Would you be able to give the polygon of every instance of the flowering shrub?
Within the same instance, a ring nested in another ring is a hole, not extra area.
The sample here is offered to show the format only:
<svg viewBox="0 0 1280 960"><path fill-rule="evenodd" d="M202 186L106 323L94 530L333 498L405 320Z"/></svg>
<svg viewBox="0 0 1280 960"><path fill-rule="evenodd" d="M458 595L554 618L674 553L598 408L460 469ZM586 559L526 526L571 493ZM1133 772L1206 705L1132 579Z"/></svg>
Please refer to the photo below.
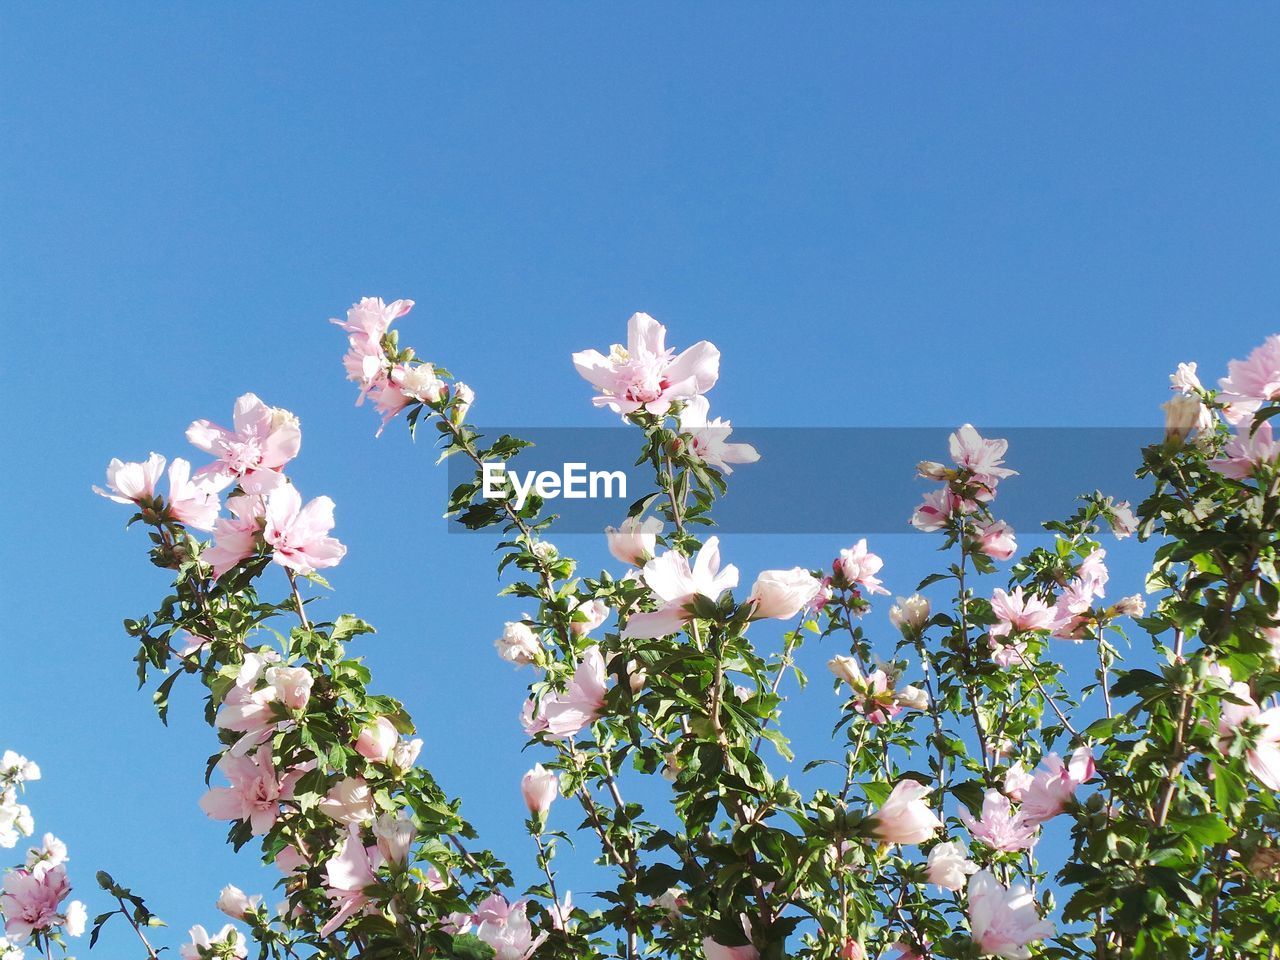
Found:
<svg viewBox="0 0 1280 960"><path fill-rule="evenodd" d="M345 371L382 419L436 431L442 455L468 457L478 474L451 492L448 513L468 528L500 527L499 569L531 612L493 630L499 655L531 673L521 721L539 759L519 785L541 883L516 891L507 866L479 843L460 805L417 760L423 745L401 703L379 689L353 649L373 628L354 615L314 619L307 600L344 556L328 497L305 500L284 471L302 447L298 420L249 394L236 401L231 428L196 420L187 438L213 461L198 468L162 458L109 465L105 497L130 506L149 531L151 560L174 578L157 610L125 624L163 720L174 683L185 677L203 684L217 742L202 810L280 870L284 902L269 912L260 898L227 886L216 905L235 922L212 934L196 925L182 957L259 957L678 958L1268 957L1280 956L1280 706L1280 599L1275 568L1280 452L1268 422L1280 408L1280 335L1231 365L1218 391L1203 388L1191 363L1174 373L1165 440L1140 453L1150 494L1136 509L1094 492L1068 517L1044 524L1050 539L1019 556L1015 533L997 514L999 486L1014 474L1008 445L965 424L951 436L947 460L917 466L932 484L909 523L938 535L944 564L909 596L888 600L882 560L864 539L808 568L765 570L744 578L706 529L732 469L760 456L708 412L721 355L705 341L677 354L652 316L632 316L626 345L573 355L594 399L633 428L653 486L605 536L619 567L590 576L545 538L552 521L539 497L484 499L480 464L519 456L521 439L482 436L467 420L472 390L400 343L392 324L413 302L362 299L337 323L348 337ZM62 847L49 837L4 883L5 960L55 944L84 926L84 910L68 905ZM834 755L798 771L780 721L780 687L806 642L837 645L829 664L838 693ZM1143 599L1110 583L1102 537L1136 535L1157 544ZM556 858L576 819L601 870L596 894L579 903L557 883ZM32 830L16 791L31 768L5 754L0 844ZM118 909L142 939L154 921L139 898L99 876ZM1092 677L1066 676L1057 654L1062 643L1087 644L1098 661ZM1062 821L1071 852L1058 863L1041 861L1036 842L1052 820ZM635 777L665 778L663 808L625 798ZM1140 668L1121 665L1126 631L1147 634L1154 652ZM898 636L869 636L861 622L882 601Z"/></svg>

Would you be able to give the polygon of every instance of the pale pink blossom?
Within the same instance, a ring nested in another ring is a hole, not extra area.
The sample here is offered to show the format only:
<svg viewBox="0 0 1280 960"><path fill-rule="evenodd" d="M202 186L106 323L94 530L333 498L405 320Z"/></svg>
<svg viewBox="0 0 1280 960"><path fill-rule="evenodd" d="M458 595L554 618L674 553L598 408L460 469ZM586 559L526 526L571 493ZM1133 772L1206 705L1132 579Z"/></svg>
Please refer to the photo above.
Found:
<svg viewBox="0 0 1280 960"><path fill-rule="evenodd" d="M219 728L247 734L245 743L250 744L260 742L266 738L262 734L275 728L277 722L276 703L279 691L272 685L257 687L267 670L268 657L278 658L278 654L270 652L265 655L257 653L246 653L235 683L228 691L223 702L216 715L215 722Z"/></svg>
<svg viewBox="0 0 1280 960"><path fill-rule="evenodd" d="M1017 548L1014 529L1003 520L993 520L976 527L972 535L972 545L979 552L997 561L1007 561L1013 556Z"/></svg>
<svg viewBox="0 0 1280 960"><path fill-rule="evenodd" d="M570 629L574 636L585 636L605 622L609 615L609 608L603 599L579 599L575 598L570 603L568 611L570 615Z"/></svg>
<svg viewBox="0 0 1280 960"><path fill-rule="evenodd" d="M394 725L387 717L378 717L373 724L364 727L360 732L355 743L355 751L370 761L382 763L390 756L399 738L399 734Z"/></svg>
<svg viewBox="0 0 1280 960"><path fill-rule="evenodd" d="M250 896L235 885L229 884L223 887L215 904L217 909L233 919L238 920L244 920L246 915L259 909L263 899L261 895Z"/></svg>
<svg viewBox="0 0 1280 960"><path fill-rule="evenodd" d="M237 398L233 411L233 427L228 429L205 420L194 421L187 430L187 440L216 459L214 463L198 472L197 476L216 473L232 478L248 493L262 493L273 489L283 483L282 468L298 454L301 444L301 432L297 418L288 411L267 406L255 394L249 393Z"/></svg>
<svg viewBox="0 0 1280 960"><path fill-rule="evenodd" d="M338 822L350 825L372 822L375 816L375 805L372 793L366 781L358 777L348 777L339 781L317 805L320 811Z"/></svg>
<svg viewBox="0 0 1280 960"><path fill-rule="evenodd" d="M537 634L525 623L519 621L505 622L502 634L493 644L502 658L516 665L525 665L535 662L544 647Z"/></svg>
<svg viewBox="0 0 1280 960"><path fill-rule="evenodd" d="M423 740L419 738L399 739L392 751L389 760L392 767L400 771L406 771L414 765L423 745Z"/></svg>
<svg viewBox="0 0 1280 960"><path fill-rule="evenodd" d="M348 838L344 840L337 854L325 864L326 881L325 893L337 909L335 913L320 930L320 937L327 937L342 926L348 919L363 909L369 902L368 889L378 883L376 872L382 861L382 856L377 846L367 847L360 841L359 827L352 825Z"/></svg>
<svg viewBox="0 0 1280 960"><path fill-rule="evenodd" d="M1235 434L1226 442L1223 450L1224 456L1210 462L1209 467L1222 475L1238 480L1243 480L1253 475L1259 467L1275 464L1280 458L1280 442L1274 439L1270 421L1261 423L1253 432L1248 424L1240 425Z"/></svg>
<svg viewBox="0 0 1280 960"><path fill-rule="evenodd" d="M227 498L226 507L233 517L217 519L212 528L214 543L201 553L201 559L212 565L215 577L220 577L257 552L264 511L263 497L239 495Z"/></svg>
<svg viewBox="0 0 1280 960"><path fill-rule="evenodd" d="M532 815L544 818L558 794L559 782L556 772L548 770L540 764L536 765L523 775L521 782L521 791L525 804Z"/></svg>
<svg viewBox="0 0 1280 960"><path fill-rule="evenodd" d="M30 836L34 829L34 822L29 807L18 802L16 788L11 785L0 791L0 848L13 848L21 836Z"/></svg>
<svg viewBox="0 0 1280 960"><path fill-rule="evenodd" d="M1106 513L1106 517L1113 533L1117 539L1124 539L1136 532L1138 524L1138 520L1134 514L1128 501L1109 502Z"/></svg>
<svg viewBox="0 0 1280 960"><path fill-rule="evenodd" d="M645 564L642 577L650 590L663 604L653 612L631 614L623 631L623 637L647 639L665 636L677 631L694 616L688 606L699 596L715 601L726 590L737 586L739 573L735 566L720 567L719 539L711 536L700 550L692 566L686 557L673 549Z"/></svg>
<svg viewBox="0 0 1280 960"><path fill-rule="evenodd" d="M1026 790L1032 783L1034 778L1021 763L1015 763L1009 767L1004 776L1002 787L1004 794L1016 802L1021 802Z"/></svg>
<svg viewBox="0 0 1280 960"><path fill-rule="evenodd" d="M628 320L628 342L626 348L615 344L607 357L594 349L573 353L573 363L581 376L601 391L592 401L597 406L605 406L625 416L642 408L655 415L664 415L672 403L705 393L716 383L719 370L719 350L704 340L677 355L665 345L666 328L646 313L636 313Z"/></svg>
<svg viewBox="0 0 1280 960"><path fill-rule="evenodd" d="M196 530L209 531L214 529L220 510L219 493L233 482L230 478L215 474L207 474L191 479L191 464L184 459L175 458L168 469L169 492L166 510L172 518Z"/></svg>
<svg viewBox="0 0 1280 960"><path fill-rule="evenodd" d="M1244 703L1234 703L1226 699L1222 700L1219 727L1219 747L1225 754L1234 738L1244 736L1248 742L1243 757L1247 767L1258 780L1271 790L1280 791L1280 706L1263 710L1254 700L1246 683L1236 682L1231 685L1232 695Z"/></svg>
<svg viewBox="0 0 1280 960"><path fill-rule="evenodd" d="M1228 376L1219 381L1220 392L1219 399L1228 406L1224 414L1230 423L1237 424L1252 417L1262 404L1280 398L1280 335L1273 334L1251 352L1245 360L1233 360L1228 363Z"/></svg>
<svg viewBox="0 0 1280 960"><path fill-rule="evenodd" d="M959 819L976 839L991 849L1001 851L1013 851L1029 849L1037 840L1038 823L1029 820L1020 813L1013 813L1009 799L997 790L991 789L985 791L981 819L975 819L963 806L959 813Z"/></svg>
<svg viewBox="0 0 1280 960"><path fill-rule="evenodd" d="M1089 747L1081 746L1075 750L1066 764L1056 753L1048 754L1023 792L1020 814L1028 823L1040 824L1060 814L1074 795L1078 787L1092 778L1097 770Z"/></svg>
<svg viewBox="0 0 1280 960"><path fill-rule="evenodd" d="M1203 389L1196 372L1197 366L1196 362L1184 363L1178 363L1176 371L1169 376L1172 391L1187 394L1198 393Z"/></svg>
<svg viewBox="0 0 1280 960"><path fill-rule="evenodd" d="M309 866L307 859L292 845L286 845L275 855L273 863L283 874L290 875L300 872Z"/></svg>
<svg viewBox="0 0 1280 960"><path fill-rule="evenodd" d="M997 587L991 599L992 611L997 621L989 630L991 637L1004 637L1010 634L1050 629L1054 620L1053 610L1046 603L1034 594L1026 594L1020 585L1009 592Z"/></svg>
<svg viewBox="0 0 1280 960"><path fill-rule="evenodd" d="M14 784L41 780L41 771L39 766L34 762L10 749L6 749L0 757L0 783Z"/></svg>
<svg viewBox="0 0 1280 960"><path fill-rule="evenodd" d="M882 669L878 668L869 674L864 675L855 657L838 655L828 662L828 667L836 677L848 683L853 691L854 709L874 724L884 724L901 712L903 704L894 690L892 678Z"/></svg>
<svg viewBox="0 0 1280 960"><path fill-rule="evenodd" d="M771 618L787 620L796 616L800 611L809 607L821 588L821 582L802 566L784 570L766 570L759 574L748 597L748 602L753 604L752 619Z"/></svg>
<svg viewBox="0 0 1280 960"><path fill-rule="evenodd" d="M108 465L106 473L107 490L94 486L93 492L121 504L138 504L156 499L156 484L163 473L166 459L153 451L145 462L124 462L114 457Z"/></svg>
<svg viewBox="0 0 1280 960"><path fill-rule="evenodd" d="M727 475L733 473L730 464L748 464L756 462L761 458L759 452L749 444L727 442L732 430L730 421L719 418L708 420L709 402L704 396L696 396L687 400L679 416L679 426L681 433L689 436L690 452L705 463L717 468Z"/></svg>
<svg viewBox="0 0 1280 960"><path fill-rule="evenodd" d="M943 826L942 822L933 814L925 800L931 791L929 787L910 779L903 779L896 784L879 810L870 815L874 837L885 843L896 844L920 844L933 837Z"/></svg>
<svg viewBox="0 0 1280 960"><path fill-rule="evenodd" d="M526 902L522 900L508 906L503 898L495 894L482 903L474 918L476 925L475 935L495 951L495 960L528 960L547 938L548 934L544 932L535 937L526 913Z"/></svg>
<svg viewBox="0 0 1280 960"><path fill-rule="evenodd" d="M838 577L842 577L845 584L862 588L868 593L888 595L888 591L876 575L883 567L883 560L876 554L870 552L867 547L867 541L863 537L853 547L841 550L839 556L833 564L833 571Z"/></svg>
<svg viewBox="0 0 1280 960"><path fill-rule="evenodd" d="M52 833L44 833L40 847L30 849L26 859L26 869L34 874L39 875L48 870L66 863L69 859L66 845Z"/></svg>
<svg viewBox="0 0 1280 960"><path fill-rule="evenodd" d="M183 960L201 960L214 957L241 960L248 957L248 946L245 936L228 923L217 933L212 935L201 925L195 925L189 931L191 943L180 946L179 957Z"/></svg>
<svg viewBox="0 0 1280 960"><path fill-rule="evenodd" d="M277 563L298 573L305 574L337 565L346 553L346 547L328 534L334 525L334 503L328 496L316 497L304 507L297 489L291 484L285 484L272 491L266 498L263 538L273 549L272 559Z"/></svg>
<svg viewBox="0 0 1280 960"><path fill-rule="evenodd" d="M702 950L705 960L759 960L760 954L757 948L750 944L735 946L723 945L708 937L702 940Z"/></svg>
<svg viewBox="0 0 1280 960"><path fill-rule="evenodd" d="M607 676L604 661L598 646L593 646L584 652L564 692L550 694L544 697L540 705L539 716L549 734L558 738L571 738L600 716L604 708L604 700L607 687Z"/></svg>
<svg viewBox="0 0 1280 960"><path fill-rule="evenodd" d="M623 520L621 526L617 528L610 526L605 528L609 552L623 563L639 566L652 559L655 554L657 536L662 533L664 525L659 518L650 516L646 518L628 517Z"/></svg>
<svg viewBox="0 0 1280 960"><path fill-rule="evenodd" d="M266 670L265 677L267 682L273 690L278 701L291 710L303 710L309 701L315 678L308 669L301 667L276 666Z"/></svg>
<svg viewBox="0 0 1280 960"><path fill-rule="evenodd" d="M417 828L408 810L401 810L397 817L385 812L377 817L374 823L373 830L380 853L387 863L396 866L403 866L407 861L409 851L417 832Z"/></svg>
<svg viewBox="0 0 1280 960"><path fill-rule="evenodd" d="M248 822L254 835L261 836L273 826L278 818L281 801L292 798L294 785L302 772L292 772L278 779L269 750L261 749L252 757L225 754L216 767L230 780L230 787L213 787L200 799L200 806L210 818L221 820L242 820Z"/></svg>
<svg viewBox="0 0 1280 960"><path fill-rule="evenodd" d="M905 634L914 635L920 632L929 620L931 609L929 600L920 594L915 594L906 598L898 597L897 602L889 609L889 618L891 623Z"/></svg>
<svg viewBox="0 0 1280 960"><path fill-rule="evenodd" d="M1054 935L1053 923L1040 918L1036 901L1024 885L1016 884L1007 889L986 869L971 876L968 886L968 915L972 939L983 956L1001 957L1005 960L1028 960L1032 955L1029 944Z"/></svg>
<svg viewBox="0 0 1280 960"><path fill-rule="evenodd" d="M1001 479L1016 475L1015 471L1002 466L1008 446L1008 440L984 439L971 424L965 424L949 437L949 452L956 466L971 473L974 481L983 488L986 494L978 499L990 499Z"/></svg>
<svg viewBox="0 0 1280 960"><path fill-rule="evenodd" d="M385 380L389 363L382 342L394 320L408 313L415 303L411 300L397 300L387 305L381 298L365 297L348 309L346 320L330 320L348 334L348 351L343 361L348 378L362 387L357 403L362 402L365 394L371 387Z"/></svg>
<svg viewBox="0 0 1280 960"><path fill-rule="evenodd" d="M912 526L924 532L934 532L944 529L954 515L963 511L963 501L949 487L945 486L923 495L923 502L918 506L910 520Z"/></svg>
<svg viewBox="0 0 1280 960"><path fill-rule="evenodd" d="M966 885L967 877L980 869L975 862L967 858L966 848L958 841L939 842L930 850L927 860L927 873L928 881L948 891L958 891Z"/></svg>
<svg viewBox="0 0 1280 960"><path fill-rule="evenodd" d="M66 918L61 911L61 902L71 893L71 886L63 866L55 866L38 874L22 869L10 870L5 874L0 899L0 913L5 919L5 933L18 941L28 940L34 933L43 933L63 924Z"/></svg>
<svg viewBox="0 0 1280 960"><path fill-rule="evenodd" d="M88 913L86 905L78 900L73 900L68 905L64 915L63 929L70 937L79 937L83 935L86 929L88 920Z"/></svg>

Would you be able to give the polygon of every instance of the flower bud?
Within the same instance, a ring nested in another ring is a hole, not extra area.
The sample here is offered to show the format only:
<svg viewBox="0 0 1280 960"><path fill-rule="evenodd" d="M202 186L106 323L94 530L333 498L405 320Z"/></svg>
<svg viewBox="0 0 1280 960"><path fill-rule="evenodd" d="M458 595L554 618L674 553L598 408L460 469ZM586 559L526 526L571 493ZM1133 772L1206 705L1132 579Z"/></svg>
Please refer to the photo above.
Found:
<svg viewBox="0 0 1280 960"><path fill-rule="evenodd" d="M1197 425L1200 419L1201 401L1193 395L1176 394L1161 406L1165 413L1165 427L1166 441L1180 444Z"/></svg>
<svg viewBox="0 0 1280 960"><path fill-rule="evenodd" d="M538 764L523 776L521 783L521 791L526 805L533 816L540 821L545 817L557 795L559 786L557 774Z"/></svg>
<svg viewBox="0 0 1280 960"><path fill-rule="evenodd" d="M889 618L892 624L905 634L910 635L918 634L927 622L931 611L929 600L920 594L915 594L906 598L899 597L896 604L889 609Z"/></svg>
<svg viewBox="0 0 1280 960"><path fill-rule="evenodd" d="M363 729L356 740L355 751L367 759L376 762L384 762L390 755L399 739L396 727L385 717L379 717L375 723Z"/></svg>
<svg viewBox="0 0 1280 960"><path fill-rule="evenodd" d="M229 884L221 890L215 905L217 909L233 919L244 920L247 914L257 909L263 900L260 895L249 896L236 886Z"/></svg>
<svg viewBox="0 0 1280 960"><path fill-rule="evenodd" d="M407 860L408 853L416 833L415 824L406 811L402 811L398 817L385 812L375 820L373 828L378 848L386 862L394 866L403 866Z"/></svg>

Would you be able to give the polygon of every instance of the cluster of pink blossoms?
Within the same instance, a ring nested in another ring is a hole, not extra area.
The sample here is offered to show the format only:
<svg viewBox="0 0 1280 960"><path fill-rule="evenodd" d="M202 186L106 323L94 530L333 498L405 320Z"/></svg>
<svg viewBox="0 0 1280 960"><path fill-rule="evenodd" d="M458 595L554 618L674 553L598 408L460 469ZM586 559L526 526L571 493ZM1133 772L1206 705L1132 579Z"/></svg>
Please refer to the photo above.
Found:
<svg viewBox="0 0 1280 960"><path fill-rule="evenodd" d="M1014 531L1006 522L985 516L981 508L994 500L999 482L1017 473L1003 466L1008 444L1005 440L984 439L971 424L965 424L949 437L949 451L954 467L950 468L938 462L923 461L917 467L920 477L944 482L943 486L927 494L909 521L913 527L926 532L946 530L963 534L973 549L996 560L1008 560L1016 551ZM973 523L967 520L972 514L978 517Z"/></svg>
<svg viewBox="0 0 1280 960"><path fill-rule="evenodd" d="M107 489L94 487L95 492L116 502L136 505L147 522L174 523L213 534L213 542L201 555L219 578L266 547L274 563L301 575L337 565L347 549L329 534L334 524L333 500L321 496L304 505L296 487L283 475L283 467L299 453L302 435L296 416L285 410L269 407L253 394L245 394L235 402L231 429L198 419L189 426L186 437L198 448L212 455L216 460L192 474L190 462L176 458L170 466L168 495L160 495L156 488L166 460L154 452L146 462L125 463L113 458L107 469ZM229 517L221 516L220 492L235 487L225 504Z"/></svg>
<svg viewBox="0 0 1280 960"><path fill-rule="evenodd" d="M382 417L383 426L403 410L416 403L438 404L452 396L457 400L456 417L462 419L474 397L470 387L459 381L449 383L439 375L431 363L415 361L411 353L399 354L390 327L394 320L408 313L414 305L413 300L397 300L387 305L381 298L364 297L348 309L346 319L334 319L330 321L348 333L348 351L343 360L348 378L360 387L357 405L369 397Z"/></svg>
<svg viewBox="0 0 1280 960"><path fill-rule="evenodd" d="M0 916L3 920L4 936L0 938L0 959L5 960L23 960L23 945L32 945L40 952L47 953L49 938L60 933L73 937L82 936L87 924L87 908L77 900L64 904L72 890L65 866L68 858L66 845L51 833L44 833L40 846L29 849L23 865L6 869L0 889ZM28 783L41 778L39 766L11 750L6 750L0 758L0 847L11 848L16 846L19 834L29 837L35 829L29 808L17 801L18 792Z"/></svg>

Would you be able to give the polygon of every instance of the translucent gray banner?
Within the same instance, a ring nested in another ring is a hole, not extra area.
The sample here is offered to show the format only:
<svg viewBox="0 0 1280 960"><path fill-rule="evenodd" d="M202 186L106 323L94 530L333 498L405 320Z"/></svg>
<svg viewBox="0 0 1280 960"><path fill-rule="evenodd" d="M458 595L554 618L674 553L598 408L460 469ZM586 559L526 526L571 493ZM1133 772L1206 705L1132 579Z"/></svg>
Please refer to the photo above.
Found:
<svg viewBox="0 0 1280 960"><path fill-rule="evenodd" d="M950 465L947 440L955 427L875 428L735 427L729 442L751 444L761 455L757 463L733 464L727 491L712 513L720 530L728 533L859 534L910 532L909 519L924 494L940 487L938 482L918 478L915 465L924 459ZM1143 447L1163 440L1162 427L979 428L984 437L1008 440L1005 465L1019 473L1001 483L995 513L1016 529L1031 532L1045 520L1065 517L1075 510L1077 496L1098 490L1118 500L1141 501L1148 485L1134 478ZM545 511L559 516L554 528L557 533L598 533L607 525L618 525L631 503L656 489L651 466L634 464L642 444L639 430L623 428L580 428L480 427L483 446L505 433L533 442L506 465L520 486L547 491ZM474 465L461 456L447 460L450 488L475 478ZM449 521L450 531L469 532L460 523Z"/></svg>

